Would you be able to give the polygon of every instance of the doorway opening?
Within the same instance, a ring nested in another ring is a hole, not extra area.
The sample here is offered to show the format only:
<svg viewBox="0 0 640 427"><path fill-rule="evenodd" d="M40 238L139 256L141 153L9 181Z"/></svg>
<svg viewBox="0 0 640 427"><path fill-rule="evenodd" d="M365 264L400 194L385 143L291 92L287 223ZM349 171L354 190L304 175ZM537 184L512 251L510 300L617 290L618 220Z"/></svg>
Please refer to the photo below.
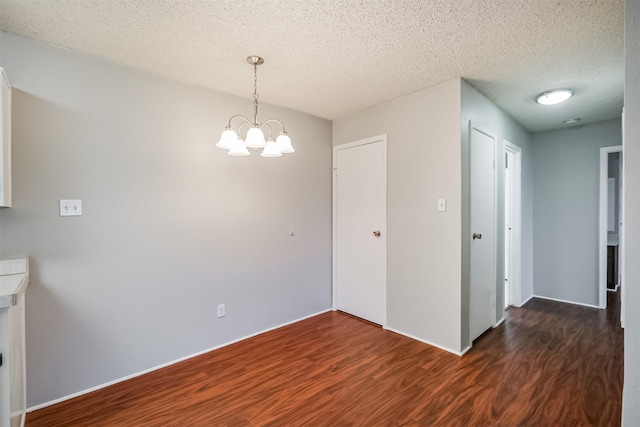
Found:
<svg viewBox="0 0 640 427"><path fill-rule="evenodd" d="M504 144L504 156L505 160L504 183L505 235L504 250L504 304L506 309L512 306L520 307L522 303L521 296L521 149L505 139Z"/></svg>
<svg viewBox="0 0 640 427"><path fill-rule="evenodd" d="M623 186L622 175L622 145L617 146L605 147L600 149L600 178L599 223L599 308L607 308L607 291L617 291L621 284L621 269L622 228L622 190Z"/></svg>

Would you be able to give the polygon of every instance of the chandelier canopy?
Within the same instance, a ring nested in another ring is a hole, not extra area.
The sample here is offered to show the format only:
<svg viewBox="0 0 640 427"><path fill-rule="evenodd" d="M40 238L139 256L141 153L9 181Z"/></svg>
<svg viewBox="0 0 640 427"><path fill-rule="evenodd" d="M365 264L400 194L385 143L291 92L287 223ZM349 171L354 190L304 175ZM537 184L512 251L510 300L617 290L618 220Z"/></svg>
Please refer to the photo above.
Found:
<svg viewBox="0 0 640 427"><path fill-rule="evenodd" d="M264 63L264 58L257 56L249 56L246 61L254 67L254 85L253 100L254 112L253 121L242 115L235 115L231 117L216 146L220 148L228 150L228 154L232 156L244 156L251 155L247 148L262 149L261 157L279 157L283 154L292 153L295 151L291 144L291 140L286 131L283 123L276 119L269 119L262 122L258 122L258 104L257 83L257 66ZM282 128L275 141L272 125L277 124ZM246 133L243 138L241 131L242 125L247 125ZM235 130L232 126L232 120L238 124ZM265 140L265 130L268 136Z"/></svg>

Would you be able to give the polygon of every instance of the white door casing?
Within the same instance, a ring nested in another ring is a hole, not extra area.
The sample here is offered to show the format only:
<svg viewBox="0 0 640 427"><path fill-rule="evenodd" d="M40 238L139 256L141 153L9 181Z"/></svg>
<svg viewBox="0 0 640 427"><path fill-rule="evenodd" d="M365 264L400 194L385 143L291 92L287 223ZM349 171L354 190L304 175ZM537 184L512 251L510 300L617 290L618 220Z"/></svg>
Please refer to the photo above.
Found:
<svg viewBox="0 0 640 427"><path fill-rule="evenodd" d="M508 281L505 281L505 285L508 289L509 299L506 304L520 307L522 303L521 289L522 283L521 263L522 255L521 234L522 236L521 218L521 148L504 139L504 150L509 156L510 162L505 169L505 210L509 212L505 216L506 225L505 230L505 254L509 265L505 264L505 269L509 272ZM506 182L509 182L509 188L506 187Z"/></svg>
<svg viewBox="0 0 640 427"><path fill-rule="evenodd" d="M333 309L346 312L386 327L386 134L334 147L333 214Z"/></svg>
<svg viewBox="0 0 640 427"><path fill-rule="evenodd" d="M495 156L496 138L495 134L470 122L470 139L469 143L470 157L470 236L471 242L470 246L469 287L469 314L471 342L485 331L493 326L495 317L496 260L495 193Z"/></svg>
<svg viewBox="0 0 640 427"><path fill-rule="evenodd" d="M620 196L620 225L619 234L620 238L619 247L619 254L620 276L619 280L620 284L620 323L622 328L625 328L626 316L626 286L623 285L626 275L626 264L625 260L626 254L626 234L622 232L625 225L625 212L626 188L625 179L627 171L625 165L628 165L625 154L621 154L620 177L620 188L619 192ZM622 147L625 147L625 110L623 105L622 116Z"/></svg>
<svg viewBox="0 0 640 427"><path fill-rule="evenodd" d="M620 152L622 156L623 146L621 145L600 148L600 152L599 201L599 241L598 245L599 257L599 287L598 291L599 299L598 306L603 309L607 307L607 246L608 234L607 230L608 216L608 209L607 205L608 195L608 158L610 153ZM617 235L622 236L621 227ZM620 248L619 246L619 253L621 253Z"/></svg>

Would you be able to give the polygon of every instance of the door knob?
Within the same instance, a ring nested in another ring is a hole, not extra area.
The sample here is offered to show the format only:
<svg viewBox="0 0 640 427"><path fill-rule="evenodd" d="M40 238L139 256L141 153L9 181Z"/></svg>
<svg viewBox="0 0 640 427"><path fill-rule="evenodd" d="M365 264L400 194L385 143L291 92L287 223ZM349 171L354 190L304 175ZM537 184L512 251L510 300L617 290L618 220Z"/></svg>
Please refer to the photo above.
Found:
<svg viewBox="0 0 640 427"><path fill-rule="evenodd" d="M376 237L380 237L381 233L380 231L374 231L373 234Z"/></svg>
<svg viewBox="0 0 640 427"><path fill-rule="evenodd" d="M474 240L477 239L482 239L482 234L480 233L473 233L473 236L472 236Z"/></svg>

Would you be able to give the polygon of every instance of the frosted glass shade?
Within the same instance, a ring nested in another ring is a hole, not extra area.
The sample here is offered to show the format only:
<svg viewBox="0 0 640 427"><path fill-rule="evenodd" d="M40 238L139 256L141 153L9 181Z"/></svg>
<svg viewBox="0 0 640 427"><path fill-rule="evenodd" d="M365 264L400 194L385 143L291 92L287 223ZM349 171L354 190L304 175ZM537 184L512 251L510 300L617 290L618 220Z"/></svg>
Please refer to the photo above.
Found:
<svg viewBox="0 0 640 427"><path fill-rule="evenodd" d="M265 148L261 154L261 156L266 157L278 157L282 156L282 154L278 149L276 145L276 142L271 139L266 143L266 144Z"/></svg>
<svg viewBox="0 0 640 427"><path fill-rule="evenodd" d="M246 147L253 148L263 148L267 145L262 130L258 127L252 127L247 131L246 142Z"/></svg>
<svg viewBox="0 0 640 427"><path fill-rule="evenodd" d="M536 99L536 103L544 105L553 105L561 103L573 96L573 91L569 90L553 90L555 91L546 92L540 95Z"/></svg>
<svg viewBox="0 0 640 427"><path fill-rule="evenodd" d="M285 133L283 132L277 137L276 142L276 146L279 151L284 154L288 153L292 153L295 151L293 147L292 146L290 137Z"/></svg>
<svg viewBox="0 0 640 427"><path fill-rule="evenodd" d="M223 149L231 149L233 145L236 141L238 137L237 133L232 129L225 129L222 133L219 141L216 146Z"/></svg>
<svg viewBox="0 0 640 427"><path fill-rule="evenodd" d="M244 142L241 138L237 138L235 142L231 147L228 153L226 154L233 156L246 156L250 155L250 154Z"/></svg>

